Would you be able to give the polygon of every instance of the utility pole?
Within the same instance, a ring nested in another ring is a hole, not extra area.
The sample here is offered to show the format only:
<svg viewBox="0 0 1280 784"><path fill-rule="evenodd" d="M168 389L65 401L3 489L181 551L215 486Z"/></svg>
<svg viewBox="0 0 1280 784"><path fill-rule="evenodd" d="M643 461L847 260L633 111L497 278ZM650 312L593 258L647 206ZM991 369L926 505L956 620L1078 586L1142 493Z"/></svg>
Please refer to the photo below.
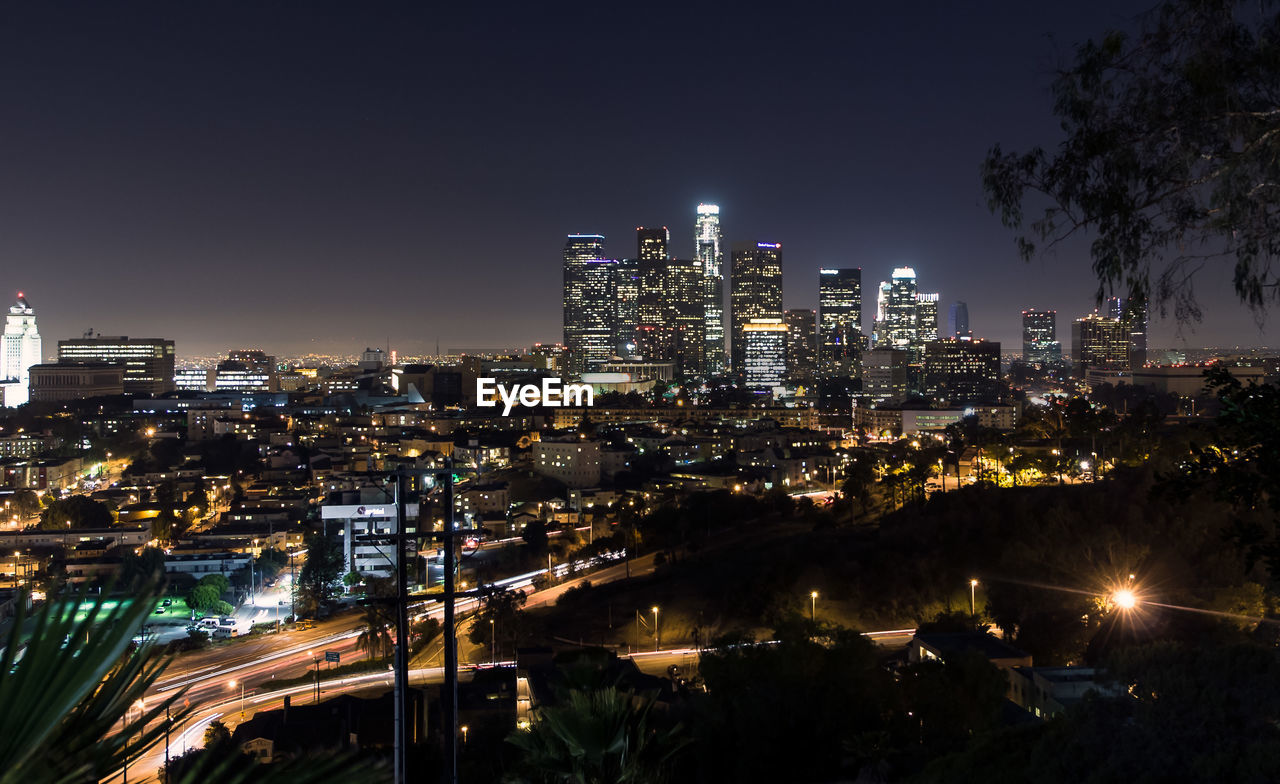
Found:
<svg viewBox="0 0 1280 784"><path fill-rule="evenodd" d="M396 541L397 585L396 618L395 678L394 701L395 705L394 734L395 757L394 762L394 783L403 784L407 779L406 765L408 740L406 723L407 713L405 709L408 700L407 589L407 570L405 540L407 533L407 516L405 499L407 486L405 473L401 470L396 477L397 532Z"/></svg>
<svg viewBox="0 0 1280 784"><path fill-rule="evenodd" d="M444 498L445 509L443 538L444 602L443 621L445 638L444 649L445 684L442 693L444 702L445 764L443 779L446 784L457 784L457 637L455 625L455 595L454 504L453 459L445 458L444 465L446 476Z"/></svg>

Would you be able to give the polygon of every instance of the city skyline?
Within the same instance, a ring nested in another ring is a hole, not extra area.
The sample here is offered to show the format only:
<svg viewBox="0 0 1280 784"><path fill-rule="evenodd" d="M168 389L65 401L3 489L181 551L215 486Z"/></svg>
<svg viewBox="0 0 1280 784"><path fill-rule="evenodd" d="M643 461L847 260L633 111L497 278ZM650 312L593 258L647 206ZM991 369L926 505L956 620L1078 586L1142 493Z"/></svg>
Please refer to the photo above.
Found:
<svg viewBox="0 0 1280 784"><path fill-rule="evenodd" d="M566 44L590 28L621 48L635 35L621 10L517 12L497 29L475 11L451 7L437 16L406 6L375 17L324 5L308 16L240 6L153 14L136 9L79 8L74 19L48 6L13 10L0 56L8 72L30 74L3 87L6 105L24 108L11 118L0 207L9 217L0 249L6 272L0 286L33 297L49 340L75 338L91 327L106 334L165 334L190 356L261 344L280 354L346 353L389 341L407 353L428 354L435 345L518 345L559 339L559 249L567 232L603 233L620 258L636 225L669 225L674 256L696 259L689 216L700 202L720 204L724 244L770 238L785 245L785 308L816 308L816 269L862 267L868 281L910 265L948 302L967 301L975 334L1015 345L1023 308L1055 309L1065 317L1093 309L1094 280L1084 246L1063 246L1056 259L1018 262L1012 236L986 208L977 172L985 150L998 140L1014 146L1056 136L1047 84L1054 61L1101 27L1124 26L1146 6L1117 7L1099 2L1059 9L1000 2L977 10L939 6L924 23L906 9L874 8L836 13L820 28L795 20L774 24L748 9L720 20L725 42L769 28L773 55L762 58L717 46L718 106L692 134L661 111L636 123L580 124L568 96L581 95L601 117L631 117L629 95L653 90L675 114L702 85L683 74L684 64L601 58ZM1207 275L1199 284L1206 320L1185 330L1190 346L1276 343L1274 324L1260 332L1223 283ZM1172 344L1176 330L1153 315L1152 345ZM701 37L673 26L660 40L676 49ZM582 166L596 172L593 188L568 187ZM479 51L460 45L483 29ZM891 83L874 78L885 68L902 76ZM126 34L138 44L125 51L114 42ZM336 317L319 321L302 318L317 310Z"/></svg>

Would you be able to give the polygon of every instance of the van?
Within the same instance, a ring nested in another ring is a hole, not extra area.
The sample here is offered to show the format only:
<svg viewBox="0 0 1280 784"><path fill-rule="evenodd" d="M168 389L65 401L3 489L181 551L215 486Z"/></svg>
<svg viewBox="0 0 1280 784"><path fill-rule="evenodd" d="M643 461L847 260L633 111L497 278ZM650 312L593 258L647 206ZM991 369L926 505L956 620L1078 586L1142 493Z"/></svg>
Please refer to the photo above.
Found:
<svg viewBox="0 0 1280 784"><path fill-rule="evenodd" d="M214 639L229 639L237 636L237 629L233 626L219 626L214 630L212 635Z"/></svg>
<svg viewBox="0 0 1280 784"><path fill-rule="evenodd" d="M200 630L211 631L215 630L220 626L217 618L203 618L195 624Z"/></svg>

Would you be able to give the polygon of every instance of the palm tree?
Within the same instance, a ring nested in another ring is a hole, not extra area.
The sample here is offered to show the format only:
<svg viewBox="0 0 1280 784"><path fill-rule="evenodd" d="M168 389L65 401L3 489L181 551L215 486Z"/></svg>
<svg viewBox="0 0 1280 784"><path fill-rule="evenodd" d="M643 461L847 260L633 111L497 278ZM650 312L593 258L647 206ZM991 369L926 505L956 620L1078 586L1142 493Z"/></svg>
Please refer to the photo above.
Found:
<svg viewBox="0 0 1280 784"><path fill-rule="evenodd" d="M130 641L147 617L161 591L161 584L151 579L128 591L133 600L109 604L109 589L90 599L84 591L53 598L28 616L25 595L19 596L18 609L0 657L0 784L89 784L103 780L142 757L167 731L189 715L182 689L165 698L143 699L170 661L153 655L148 647L129 652ZM372 781L372 772L343 758L304 759L263 768L242 754L207 754L171 780L169 784L272 782Z"/></svg>
<svg viewBox="0 0 1280 784"><path fill-rule="evenodd" d="M393 643L389 628L391 623L383 606L374 599L368 601L364 606L364 613L362 617L363 625L356 641L356 649L366 651L370 660L387 656L391 650Z"/></svg>
<svg viewBox="0 0 1280 784"><path fill-rule="evenodd" d="M680 725L661 730L650 726L650 715L654 702L652 698L614 688L568 691L559 704L539 709L527 730L516 730L507 741L523 751L521 765L532 781L583 784L658 784L668 779L671 760L690 741L683 737Z"/></svg>

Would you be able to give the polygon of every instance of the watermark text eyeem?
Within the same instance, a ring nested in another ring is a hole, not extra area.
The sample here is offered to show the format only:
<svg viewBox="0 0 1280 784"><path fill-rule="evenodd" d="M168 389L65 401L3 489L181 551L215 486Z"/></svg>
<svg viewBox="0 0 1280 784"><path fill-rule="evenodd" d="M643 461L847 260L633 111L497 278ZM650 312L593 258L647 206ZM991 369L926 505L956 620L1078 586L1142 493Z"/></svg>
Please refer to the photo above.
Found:
<svg viewBox="0 0 1280 784"><path fill-rule="evenodd" d="M476 379L476 391L477 405L481 407L496 407L500 399L504 407L503 416L509 416L515 405L530 407L538 406L561 407L594 406L593 388L586 384L563 384L558 378L542 378L540 384L515 384L508 386L497 383L497 379L481 377Z"/></svg>

